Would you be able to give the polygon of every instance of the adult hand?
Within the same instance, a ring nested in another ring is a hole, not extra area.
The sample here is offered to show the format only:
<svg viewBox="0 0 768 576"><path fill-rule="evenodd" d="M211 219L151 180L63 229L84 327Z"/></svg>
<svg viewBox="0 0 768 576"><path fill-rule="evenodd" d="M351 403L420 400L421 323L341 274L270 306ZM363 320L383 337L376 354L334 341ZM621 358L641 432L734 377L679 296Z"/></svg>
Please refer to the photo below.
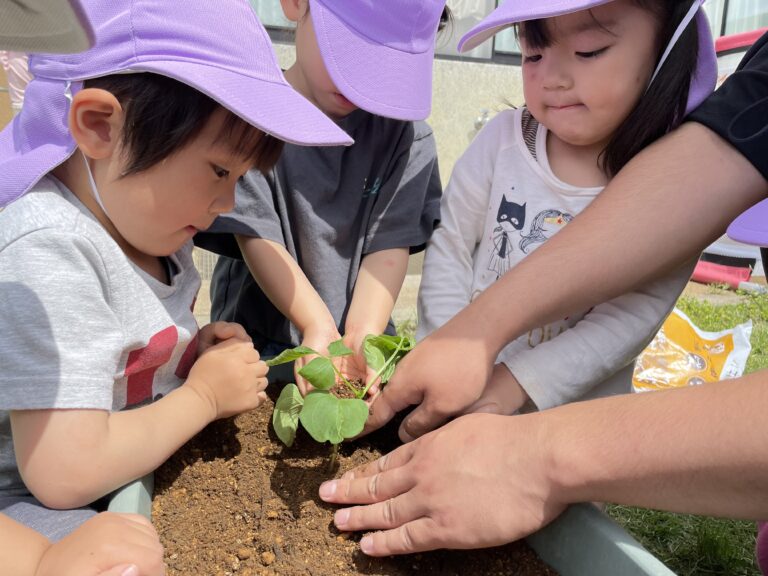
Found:
<svg viewBox="0 0 768 576"><path fill-rule="evenodd" d="M72 533L58 542L51 545L41 557L35 576L159 576L165 575L165 565L163 561L163 549L156 532L151 523L143 516L131 514L117 514L106 512L93 517Z"/></svg>
<svg viewBox="0 0 768 576"><path fill-rule="evenodd" d="M464 414L477 413L484 413L506 415L511 415L521 409L529 399L527 394L516 378L502 362L494 366L492 375L479 399L465 410Z"/></svg>
<svg viewBox="0 0 768 576"><path fill-rule="evenodd" d="M400 362L393 376L380 394L374 400L364 434L384 425L398 412L411 405L419 404L404 420L399 429L401 441L408 442L440 426L451 417L461 413L479 399L490 377L496 354L484 339L477 337L467 337L462 332L461 324L451 321L422 341Z"/></svg>
<svg viewBox="0 0 768 576"><path fill-rule="evenodd" d="M444 427L401 447L372 463L347 473L341 479L327 482L320 486L320 496L324 501L343 504L368 504L336 511L334 522L340 530L383 530L365 536L361 541L361 551L372 556L412 553L440 548L469 549L500 545L523 537L544 526L562 512L565 507L551 478L546 449L548 437L539 414L510 417L485 414L474 414L459 418Z"/></svg>

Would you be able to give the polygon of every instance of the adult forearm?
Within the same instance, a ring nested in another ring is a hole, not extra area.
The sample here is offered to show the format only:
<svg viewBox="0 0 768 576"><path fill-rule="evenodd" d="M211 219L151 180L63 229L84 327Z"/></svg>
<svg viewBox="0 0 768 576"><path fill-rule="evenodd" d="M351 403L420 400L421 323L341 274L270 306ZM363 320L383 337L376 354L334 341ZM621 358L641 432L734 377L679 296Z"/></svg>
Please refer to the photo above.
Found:
<svg viewBox="0 0 768 576"><path fill-rule="evenodd" d="M17 576L34 576L39 562L45 552L50 546L50 542L40 534L31 529L12 520L0 513L0 566L2 566L2 573Z"/></svg>
<svg viewBox="0 0 768 576"><path fill-rule="evenodd" d="M677 512L750 519L768 518L768 462L765 458L765 448L768 443L768 422L763 413L768 400L767 370L738 379L687 389L611 398L566 406L538 414L544 424L547 457L551 463L555 493L570 502L595 500L662 509Z"/></svg>
<svg viewBox="0 0 768 576"><path fill-rule="evenodd" d="M562 231L538 249L486 291L454 319L451 333L484 335L490 347L497 352L509 341L533 327L613 298L678 266L695 255L720 235L737 215L766 196L768 185L758 171L730 145L702 125L689 123L645 150L624 168L592 204ZM558 281L550 281L553 262L557 265Z"/></svg>

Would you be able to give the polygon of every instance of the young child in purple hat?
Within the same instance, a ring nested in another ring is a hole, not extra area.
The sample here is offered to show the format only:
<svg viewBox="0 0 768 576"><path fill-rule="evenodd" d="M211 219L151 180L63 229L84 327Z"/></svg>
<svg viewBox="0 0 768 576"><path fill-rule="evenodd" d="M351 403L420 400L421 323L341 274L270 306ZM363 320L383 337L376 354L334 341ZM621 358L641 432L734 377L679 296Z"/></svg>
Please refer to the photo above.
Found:
<svg viewBox="0 0 768 576"><path fill-rule="evenodd" d="M191 260L192 237L233 206L235 181L254 166L267 171L279 156L283 140L315 146L349 144L350 138L284 80L267 35L247 0L190 0L182 4L148 0L83 2L96 34L94 48L73 56L33 55L30 62L33 75L21 114L0 135L0 251L0 281L4 304L0 309L0 512L56 542L96 513L88 505L126 483L149 473L210 421L254 408L264 401L267 369L241 325L219 322L199 329L191 312L201 282Z"/></svg>
<svg viewBox="0 0 768 576"><path fill-rule="evenodd" d="M217 219L211 231L237 234L242 256L230 235L206 235L195 240L197 244L233 258L219 258L212 282L212 319L241 322L264 355L301 344L320 350L343 335L346 345L358 352L367 333L394 332L390 316L405 275L409 253L421 251L439 218L440 183L434 138L425 121L430 111L435 39L440 23L448 18L444 0L389 0L385 2L336 2L325 0L282 0L285 16L296 23L296 61L285 73L289 82L350 134L356 143L348 148L301 148L288 145L273 171L251 171L238 183L236 211ZM359 374L364 368L360 354L348 358L345 370ZM306 393L307 385L299 378L299 387Z"/></svg>
<svg viewBox="0 0 768 576"><path fill-rule="evenodd" d="M526 107L501 112L479 134L456 165L442 202L442 219L427 248L418 303L418 339L422 339L447 322L497 280L575 218L634 155L680 123L687 112L699 104L714 86L714 48L700 1L573 0L569 2L508 0L464 38L462 48L469 49L509 25L516 24L522 51L522 75ZM575 315L549 322L508 344L497 357L493 375L482 395L465 410L511 414L521 409L546 409L574 400L630 392L634 359L653 338L686 284L694 266L692 262L663 279ZM549 278L538 278L537 283L568 282L553 269Z"/></svg>

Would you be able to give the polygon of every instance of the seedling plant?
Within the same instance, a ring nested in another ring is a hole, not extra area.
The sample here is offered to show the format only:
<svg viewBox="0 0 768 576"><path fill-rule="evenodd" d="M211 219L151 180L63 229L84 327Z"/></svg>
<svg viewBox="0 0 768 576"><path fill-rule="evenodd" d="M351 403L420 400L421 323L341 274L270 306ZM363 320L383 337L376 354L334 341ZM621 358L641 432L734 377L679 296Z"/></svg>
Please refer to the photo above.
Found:
<svg viewBox="0 0 768 576"><path fill-rule="evenodd" d="M344 439L355 437L362 431L369 414L368 407L364 400L371 386L379 379L382 386L388 382L394 372L396 365L414 346L413 340L408 336L368 335L364 340L362 348L366 363L374 374L366 383L351 382L335 365L334 359L354 354L340 339L328 345L328 354L324 355L308 347L302 346L283 351L280 355L267 361L269 367L291 362L309 355L317 356L299 371L299 375L307 380L315 388L303 398L296 383L286 384L276 403L272 420L276 434L285 445L292 446L300 423L316 442L330 442L332 446L331 467L335 464L338 446Z"/></svg>

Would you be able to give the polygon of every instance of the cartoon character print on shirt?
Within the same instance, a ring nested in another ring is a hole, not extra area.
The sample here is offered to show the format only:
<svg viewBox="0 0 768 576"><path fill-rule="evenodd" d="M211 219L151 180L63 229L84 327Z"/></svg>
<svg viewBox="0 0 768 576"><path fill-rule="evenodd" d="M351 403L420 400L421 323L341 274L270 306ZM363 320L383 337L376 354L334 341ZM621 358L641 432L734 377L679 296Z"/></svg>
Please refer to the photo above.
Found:
<svg viewBox="0 0 768 576"><path fill-rule="evenodd" d="M129 353L124 374L126 379L126 408L135 408L152 402L162 398L163 394L159 393L153 397L153 392L157 371L171 360L179 342L179 336L177 327L172 325L153 335L145 347L133 350ZM182 380L186 378L197 356L198 336L197 332L186 347L173 372L176 377Z"/></svg>
<svg viewBox="0 0 768 576"><path fill-rule="evenodd" d="M526 204L521 205L510 201L503 194L498 210L496 219L498 224L493 231L493 246L488 267L489 270L496 273L497 279L504 275L510 267L513 248L511 234L522 229L525 224L526 212Z"/></svg>
<svg viewBox="0 0 768 576"><path fill-rule="evenodd" d="M535 217L532 223L528 235L521 234L521 240L519 246L523 253L528 254L531 246L536 244L543 243L552 236L573 219L573 215L554 209L549 209L541 212Z"/></svg>

